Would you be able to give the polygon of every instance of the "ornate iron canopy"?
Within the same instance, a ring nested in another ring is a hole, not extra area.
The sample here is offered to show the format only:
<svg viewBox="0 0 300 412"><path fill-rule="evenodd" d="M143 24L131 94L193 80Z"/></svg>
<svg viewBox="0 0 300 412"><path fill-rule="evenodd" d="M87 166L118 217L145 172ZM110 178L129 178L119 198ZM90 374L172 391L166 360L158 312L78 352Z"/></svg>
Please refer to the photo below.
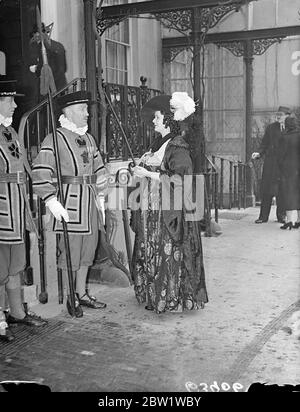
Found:
<svg viewBox="0 0 300 412"><path fill-rule="evenodd" d="M201 8L201 15L200 19L201 26L205 31L217 25L221 19L229 13L234 12L238 12L242 6L256 0L165 0L158 1L150 1L97 8L97 30L101 36L106 29L115 25L126 19L143 14L151 14L154 18L158 20L168 29L174 29L182 33L187 33L192 30L192 14L194 8Z"/></svg>
<svg viewBox="0 0 300 412"><path fill-rule="evenodd" d="M277 38L259 39L253 40L251 41L252 55L263 55L270 46L276 43L280 43L282 41L283 37L279 37ZM218 47L223 47L230 51L232 54L238 57L244 56L245 58L245 41L233 41L231 42L222 42L216 43Z"/></svg>
<svg viewBox="0 0 300 412"><path fill-rule="evenodd" d="M263 55L269 47L275 43L279 43L286 37L296 35L300 35L300 26L288 26L286 27L280 27L267 29L263 29L243 31L229 32L206 34L204 41L206 43L214 43L220 47L226 48L236 56L245 56L245 41L251 41L252 55ZM184 49L189 49L192 44L190 39L183 37L176 37L170 38L163 39L164 60L171 61Z"/></svg>
<svg viewBox="0 0 300 412"><path fill-rule="evenodd" d="M164 27L170 29L174 29L180 32L187 34L191 29L193 24L192 21L192 9L186 9L188 10L172 11L165 13L153 13L154 17L162 23ZM234 4L228 5L218 6L211 8L203 8L201 11L200 20L200 24L204 31L207 31L212 28L216 26L222 19L224 17L231 12L236 12L240 9Z"/></svg>

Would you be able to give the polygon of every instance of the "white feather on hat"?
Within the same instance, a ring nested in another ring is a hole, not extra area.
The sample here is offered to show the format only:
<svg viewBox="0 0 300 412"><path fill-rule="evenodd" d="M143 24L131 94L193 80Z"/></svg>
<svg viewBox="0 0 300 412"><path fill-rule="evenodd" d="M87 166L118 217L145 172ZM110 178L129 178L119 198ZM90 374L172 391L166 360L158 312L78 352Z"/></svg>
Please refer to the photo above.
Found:
<svg viewBox="0 0 300 412"><path fill-rule="evenodd" d="M195 112L195 104L194 100L190 97L188 95L186 92L174 92L172 95L170 102L171 111L174 113L174 120L178 121L182 121L188 117L193 113Z"/></svg>

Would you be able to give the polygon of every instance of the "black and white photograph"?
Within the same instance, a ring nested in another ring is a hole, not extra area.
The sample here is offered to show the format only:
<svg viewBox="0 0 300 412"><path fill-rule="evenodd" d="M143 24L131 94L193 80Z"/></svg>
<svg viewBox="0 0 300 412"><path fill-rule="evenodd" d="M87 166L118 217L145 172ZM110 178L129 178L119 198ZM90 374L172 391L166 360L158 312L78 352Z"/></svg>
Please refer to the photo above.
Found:
<svg viewBox="0 0 300 412"><path fill-rule="evenodd" d="M96 393L86 407L115 407L126 410L142 407L199 407L207 392L300 392L300 17L300 0L0 0L0 392L48 393L53 392Z"/></svg>

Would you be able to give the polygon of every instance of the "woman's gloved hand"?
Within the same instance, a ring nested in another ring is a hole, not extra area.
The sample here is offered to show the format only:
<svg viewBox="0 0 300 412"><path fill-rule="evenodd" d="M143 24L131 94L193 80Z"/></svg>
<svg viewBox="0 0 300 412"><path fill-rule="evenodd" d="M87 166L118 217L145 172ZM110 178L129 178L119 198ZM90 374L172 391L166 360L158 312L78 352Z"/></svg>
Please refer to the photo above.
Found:
<svg viewBox="0 0 300 412"><path fill-rule="evenodd" d="M254 159L252 160L260 158L260 153L256 152L252 153L252 154L251 158Z"/></svg>
<svg viewBox="0 0 300 412"><path fill-rule="evenodd" d="M141 178L145 177L149 177L149 173L150 174L148 170L140 166L136 166L133 168L132 169L134 176Z"/></svg>

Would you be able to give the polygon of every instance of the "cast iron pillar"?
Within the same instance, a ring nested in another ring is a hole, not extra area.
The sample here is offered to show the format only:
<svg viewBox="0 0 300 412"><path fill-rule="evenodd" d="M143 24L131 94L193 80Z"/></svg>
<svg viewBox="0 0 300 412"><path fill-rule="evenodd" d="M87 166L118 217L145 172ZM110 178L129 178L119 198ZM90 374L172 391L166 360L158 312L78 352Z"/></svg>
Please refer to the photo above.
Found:
<svg viewBox="0 0 300 412"><path fill-rule="evenodd" d="M244 58L246 79L245 80L245 98L246 102L245 125L245 163L249 162L251 158L252 149L251 145L252 139L252 127L253 91L253 44L251 40L246 40L244 43ZM251 171L249 167L247 167L246 172L246 207L255 205L255 197L253 191L251 176Z"/></svg>
<svg viewBox="0 0 300 412"><path fill-rule="evenodd" d="M194 100L198 103L196 107L195 117L196 127L195 155L194 159L194 172L197 173L203 172L205 167L205 141L203 127L203 103L201 95L201 26L201 8L196 8L192 10L192 23L193 45L193 62Z"/></svg>
<svg viewBox="0 0 300 412"><path fill-rule="evenodd" d="M95 101L97 100L97 86L96 63L96 37L93 28L95 24L94 20L95 4L96 2L93 0L83 0L84 4L84 21L85 43L86 71L87 86L87 90L91 92L92 100ZM97 143L100 144L100 137L98 134L98 104L92 104L89 109L90 118L90 130L91 134L95 137Z"/></svg>

